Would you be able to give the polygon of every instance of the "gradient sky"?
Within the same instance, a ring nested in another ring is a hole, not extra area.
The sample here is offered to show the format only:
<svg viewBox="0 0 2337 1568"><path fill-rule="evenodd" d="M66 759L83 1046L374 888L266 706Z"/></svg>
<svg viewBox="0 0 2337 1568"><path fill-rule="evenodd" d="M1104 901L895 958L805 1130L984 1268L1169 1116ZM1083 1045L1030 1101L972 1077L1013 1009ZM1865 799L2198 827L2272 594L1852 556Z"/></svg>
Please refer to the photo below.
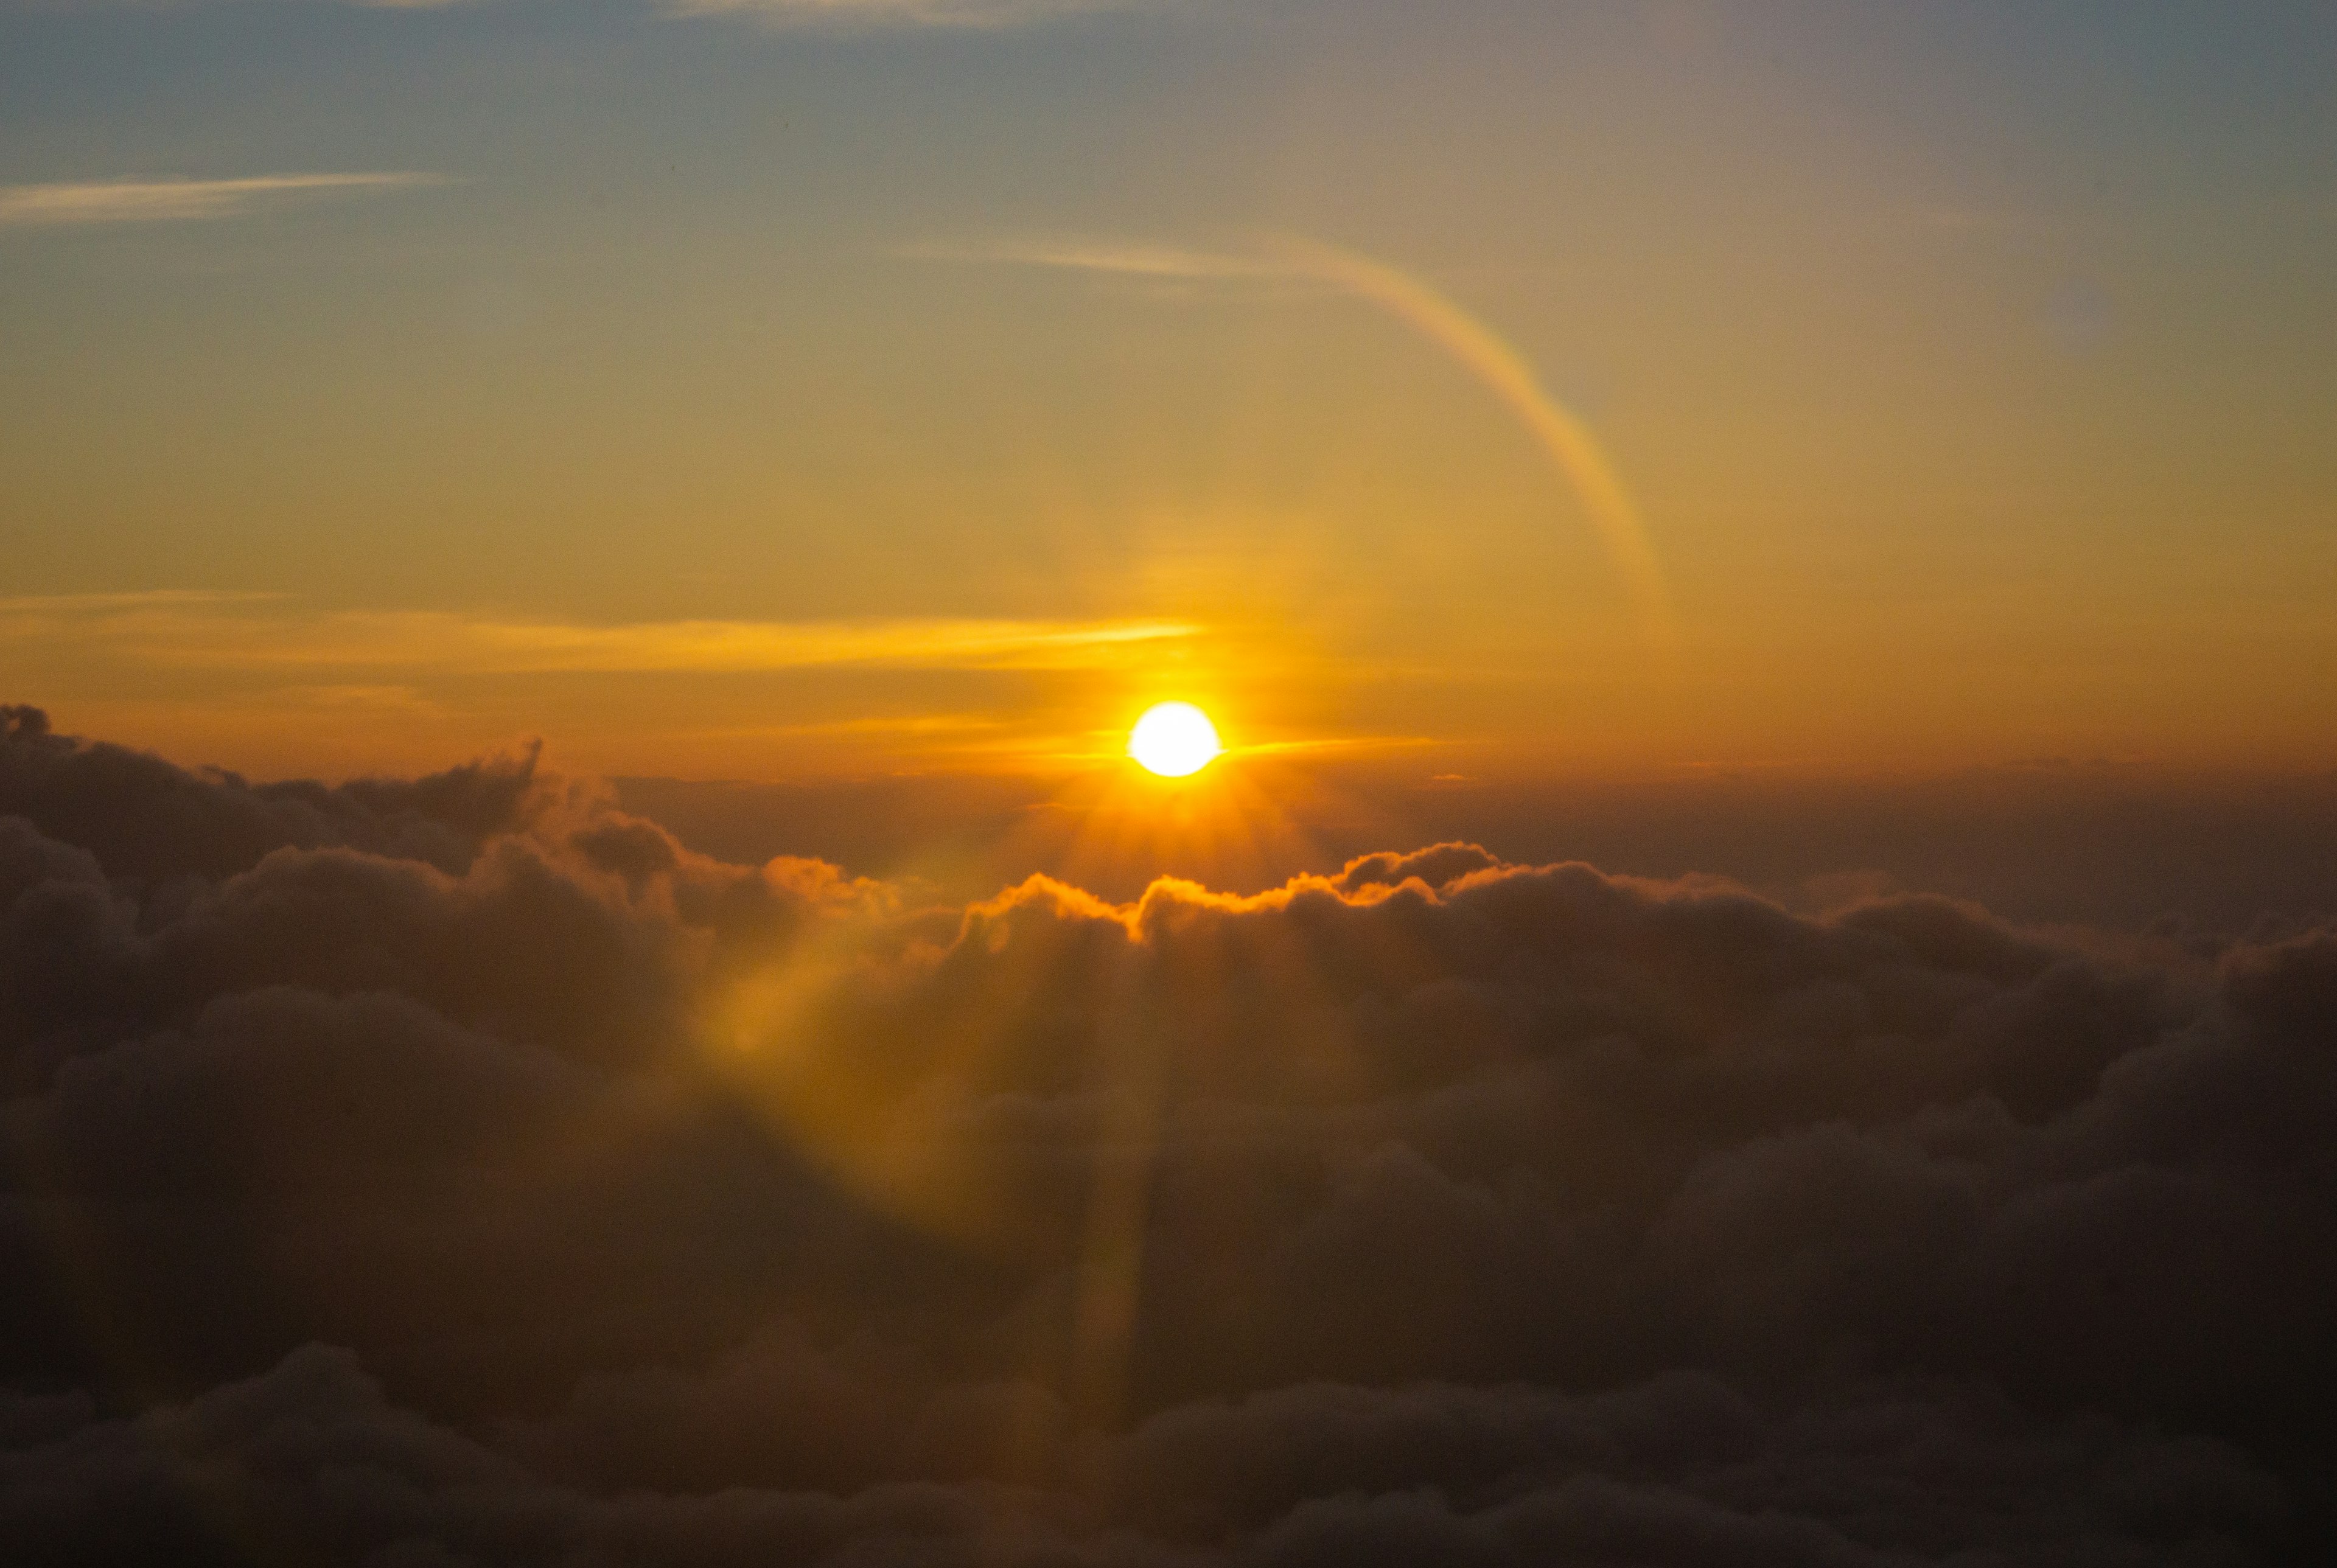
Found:
<svg viewBox="0 0 2337 1568"><path fill-rule="evenodd" d="M2325 5L1133 3L1113 6L505 3L369 9L311 4L7 4L0 33L0 665L63 725L266 774L412 768L539 733L573 766L703 778L1063 767L1105 755L1145 701L1190 696L1217 712L1230 741L1474 774L1628 777L1701 766L1901 774L2046 756L2278 772L2337 765L2337 13ZM1601 453L1642 521L1667 608L1651 612L1581 483L1454 336L1305 258L1325 247L1454 312Z"/></svg>

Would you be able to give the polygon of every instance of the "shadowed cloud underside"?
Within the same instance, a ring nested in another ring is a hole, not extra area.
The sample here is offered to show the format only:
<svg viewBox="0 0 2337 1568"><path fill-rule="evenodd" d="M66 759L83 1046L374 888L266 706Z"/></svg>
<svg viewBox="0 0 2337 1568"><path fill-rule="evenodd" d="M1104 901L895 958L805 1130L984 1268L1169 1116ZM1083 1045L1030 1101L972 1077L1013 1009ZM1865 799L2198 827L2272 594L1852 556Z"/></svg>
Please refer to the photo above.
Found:
<svg viewBox="0 0 2337 1568"><path fill-rule="evenodd" d="M0 744L0 1125L7 1182L0 1520L30 1562L110 1541L122 1561L210 1550L515 1562L582 1552L681 1564L728 1553L893 1563L1533 1563L1583 1558L1902 1564L1983 1550L2018 1563L2264 1560L2326 1522L2319 1417L2337 1384L2324 1326L2337 1300L2323 1125L2337 1110L2337 939L2324 926L2220 942L2025 931L1970 905L1902 895L1804 919L1716 881L1636 881L1576 864L1513 866L1466 843L1371 856L1251 898L1165 881L1128 904L1040 879L967 907L806 860L721 863L523 757L409 780L257 785L51 734L36 710L9 709Z"/></svg>

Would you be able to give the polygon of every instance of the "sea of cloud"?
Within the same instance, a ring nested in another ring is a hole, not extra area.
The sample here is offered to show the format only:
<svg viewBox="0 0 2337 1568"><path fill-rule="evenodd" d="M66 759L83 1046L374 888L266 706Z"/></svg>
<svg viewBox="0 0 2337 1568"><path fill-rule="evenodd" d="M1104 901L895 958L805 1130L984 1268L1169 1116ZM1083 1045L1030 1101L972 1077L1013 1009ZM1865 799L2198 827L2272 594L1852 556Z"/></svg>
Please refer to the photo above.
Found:
<svg viewBox="0 0 2337 1568"><path fill-rule="evenodd" d="M2337 1334L2337 930L2262 930L2245 939L2030 930L1937 897L1892 896L1808 919L1716 880L1638 881L1575 863L1515 867L1465 843L1378 856L1248 899L1164 881L1127 905L1039 878L971 907L807 860L726 864L521 755L412 781L259 784L56 734L35 709L0 717L0 1550L10 1563L1368 1564L2215 1563L2296 1560L2330 1529Z"/></svg>

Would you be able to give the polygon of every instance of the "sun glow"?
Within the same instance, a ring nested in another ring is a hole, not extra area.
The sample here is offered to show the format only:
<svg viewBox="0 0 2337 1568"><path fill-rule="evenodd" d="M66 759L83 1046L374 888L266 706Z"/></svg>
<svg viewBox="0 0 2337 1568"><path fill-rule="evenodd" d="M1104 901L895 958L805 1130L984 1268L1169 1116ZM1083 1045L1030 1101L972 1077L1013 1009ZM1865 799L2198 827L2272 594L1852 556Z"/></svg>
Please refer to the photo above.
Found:
<svg viewBox="0 0 2337 1568"><path fill-rule="evenodd" d="M1219 737L1208 716L1189 703L1172 702L1157 705L1143 714L1130 732L1127 754L1144 768L1161 777L1182 778L1198 772L1222 753Z"/></svg>

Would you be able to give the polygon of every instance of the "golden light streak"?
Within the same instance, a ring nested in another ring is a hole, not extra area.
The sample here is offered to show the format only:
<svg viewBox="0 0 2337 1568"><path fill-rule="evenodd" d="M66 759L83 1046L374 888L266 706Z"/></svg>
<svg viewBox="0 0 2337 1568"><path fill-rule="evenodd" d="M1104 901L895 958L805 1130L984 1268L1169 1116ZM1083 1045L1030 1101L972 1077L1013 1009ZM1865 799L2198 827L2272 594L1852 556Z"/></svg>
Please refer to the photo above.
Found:
<svg viewBox="0 0 2337 1568"><path fill-rule="evenodd" d="M1140 621L1081 624L980 620L940 620L828 625L692 621L610 627L482 624L465 628L489 649L489 658L509 659L513 667L541 670L744 670L850 664L894 664L990 667L1087 667L1104 651L1191 637L1199 628L1186 622Z"/></svg>
<svg viewBox="0 0 2337 1568"><path fill-rule="evenodd" d="M1151 954L1139 943L1110 994L1098 1029L1095 1087L1100 1097L1092 1182L1074 1277L1070 1370L1074 1410L1088 1426L1109 1429L1120 1418L1141 1305L1145 1245L1161 1135L1169 1044L1164 998L1150 994L1162 981Z"/></svg>
<svg viewBox="0 0 2337 1568"><path fill-rule="evenodd" d="M1196 638L1204 628L1187 620L1138 619L1084 622L958 618L816 622L687 620L599 625L512 620L444 612L254 613L219 608L227 596L123 595L0 599L0 641L34 638L51 646L77 641L152 660L231 668L357 668L449 669L470 673L749 672L843 666L1011 669L1111 668L1157 654L1159 645Z"/></svg>
<svg viewBox="0 0 2337 1568"><path fill-rule="evenodd" d="M978 1253L1020 1257L1063 1271L1065 1315L1037 1352L1061 1367L1076 1420L1110 1430L1126 1416L1144 1322L1147 1252L1162 1152L1185 1119L1235 1081L1257 1076L1328 1101L1363 1103L1378 1070L1358 1047L1354 1013L1305 941L1257 941L1240 917L1311 899L1361 906L1398 895L1395 887L1345 888L1333 879L1304 875L1247 895L1164 874L1123 903L1042 875L957 911L885 903L873 884L834 884L822 916L715 990L705 1017L705 1057L722 1081L830 1179L889 1217ZM1230 869L1261 842L1303 833L1283 813L1305 793L1296 778L1235 748L1224 766L1172 791L1130 768L1090 769L1062 802L1101 862L1158 863L1178 842ZM1034 1048L1061 1049L1061 1100L1050 1109L1090 1153L1083 1191L1053 1180L1043 1132L995 1108ZM1370 951L1380 973L1426 979L1437 961L1408 928L1380 932ZM1073 950L1099 961L1098 986L1067 1012L1060 982ZM1197 1047L1250 1031L1276 1042L1271 1051L1227 1055Z"/></svg>

